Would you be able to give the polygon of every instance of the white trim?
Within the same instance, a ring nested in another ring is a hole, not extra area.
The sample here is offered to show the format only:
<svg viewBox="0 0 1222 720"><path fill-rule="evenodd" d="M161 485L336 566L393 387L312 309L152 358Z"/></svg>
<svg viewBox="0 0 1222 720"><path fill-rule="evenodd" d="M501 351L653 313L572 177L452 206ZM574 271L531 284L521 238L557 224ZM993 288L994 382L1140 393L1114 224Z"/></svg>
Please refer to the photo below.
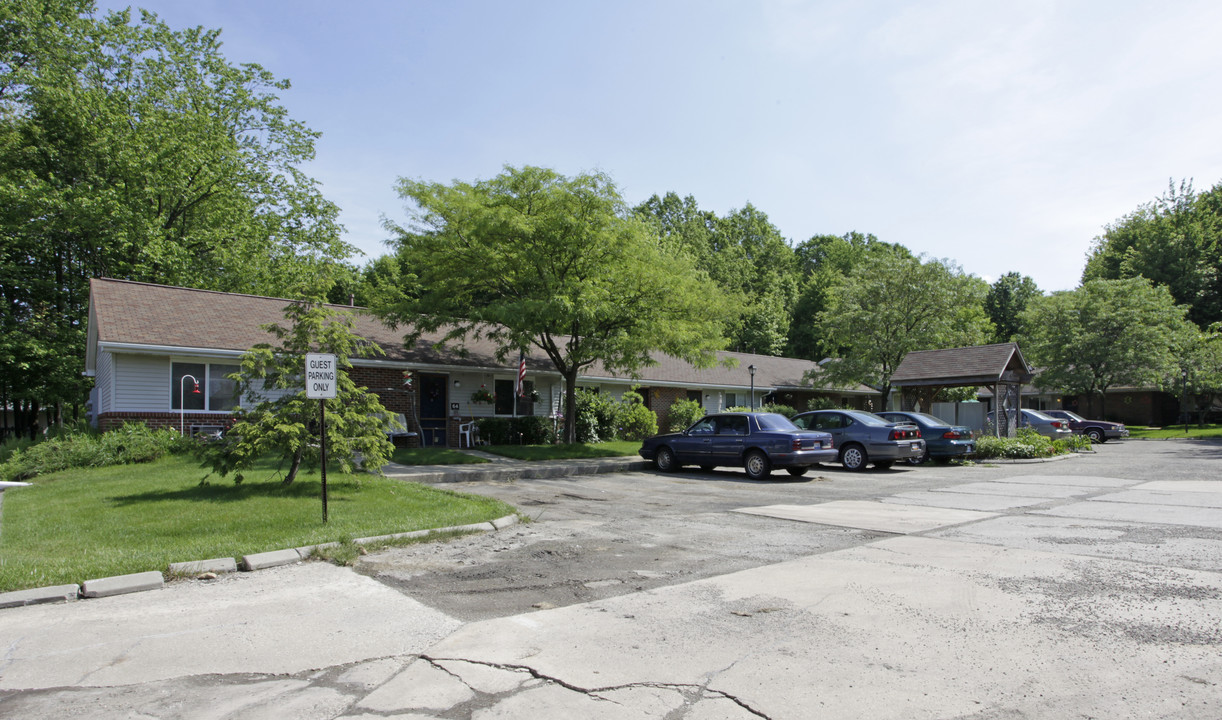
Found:
<svg viewBox="0 0 1222 720"><path fill-rule="evenodd" d="M205 348L190 348L178 346L160 346L128 343L100 342L98 346L99 350L114 352L118 351L130 354L142 354L163 355L187 357L212 357L239 358L247 351L241 350L209 349Z"/></svg>

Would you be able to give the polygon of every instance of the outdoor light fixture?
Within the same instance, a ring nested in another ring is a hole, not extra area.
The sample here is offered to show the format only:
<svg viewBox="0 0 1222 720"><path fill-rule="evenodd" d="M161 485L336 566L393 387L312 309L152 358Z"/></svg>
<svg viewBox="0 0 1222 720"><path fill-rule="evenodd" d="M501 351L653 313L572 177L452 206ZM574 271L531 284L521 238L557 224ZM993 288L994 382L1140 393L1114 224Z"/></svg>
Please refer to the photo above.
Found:
<svg viewBox="0 0 1222 720"><path fill-rule="evenodd" d="M460 381L456 378L453 382L453 387L457 389L458 388L460 388Z"/></svg>
<svg viewBox="0 0 1222 720"><path fill-rule="evenodd" d="M754 410L754 400L755 402L754 393L754 379L756 371L756 366L753 364L748 366L748 368L751 378L751 394L750 407L753 412Z"/></svg>
<svg viewBox="0 0 1222 720"><path fill-rule="evenodd" d="M192 394L201 394L198 381L195 377L189 374L184 374L180 380L180 434L185 436L185 382L189 377L193 383L193 389Z"/></svg>

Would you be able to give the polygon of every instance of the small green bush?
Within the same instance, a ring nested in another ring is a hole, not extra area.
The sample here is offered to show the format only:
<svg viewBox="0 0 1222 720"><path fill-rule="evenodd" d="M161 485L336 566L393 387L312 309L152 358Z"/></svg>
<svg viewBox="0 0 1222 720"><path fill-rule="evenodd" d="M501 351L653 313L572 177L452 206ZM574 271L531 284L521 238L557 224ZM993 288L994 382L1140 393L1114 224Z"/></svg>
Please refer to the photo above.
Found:
<svg viewBox="0 0 1222 720"><path fill-rule="evenodd" d="M684 430L705 416L705 412L701 403L695 400L685 398L677 401L670 406L668 413L668 432L678 432Z"/></svg>
<svg viewBox="0 0 1222 720"><path fill-rule="evenodd" d="M89 432L60 435L15 451L0 468L0 478L10 481L18 481L61 470L149 462L165 455L184 452L193 446L194 441L185 440L172 430L152 430L140 423L126 423L121 428L100 434Z"/></svg>
<svg viewBox="0 0 1222 720"><path fill-rule="evenodd" d="M839 405L827 396L816 396L809 399L806 404L806 410L817 410L836 409Z"/></svg>
<svg viewBox="0 0 1222 720"><path fill-rule="evenodd" d="M540 416L523 416L514 418L504 417L482 417L475 420L480 439L494 445L513 445L522 444L526 445L547 444L555 441L552 419Z"/></svg>
<svg viewBox="0 0 1222 720"><path fill-rule="evenodd" d="M658 433L657 416L640 402L636 402L625 405L621 416L620 439L625 440L639 441Z"/></svg>

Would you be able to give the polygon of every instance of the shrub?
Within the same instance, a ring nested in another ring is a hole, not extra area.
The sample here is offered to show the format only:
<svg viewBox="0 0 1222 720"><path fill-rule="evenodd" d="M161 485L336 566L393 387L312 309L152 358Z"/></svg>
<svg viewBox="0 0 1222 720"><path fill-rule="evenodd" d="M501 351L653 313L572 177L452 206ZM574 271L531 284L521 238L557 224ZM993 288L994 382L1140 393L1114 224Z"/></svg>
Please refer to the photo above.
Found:
<svg viewBox="0 0 1222 720"><path fill-rule="evenodd" d="M152 430L139 423L127 423L120 428L100 435L90 432L70 434L66 433L15 451L0 468L0 478L11 481L28 479L40 475L73 468L98 467L152 461L166 454L182 452L193 445L193 441L181 438L174 430Z"/></svg>
<svg viewBox="0 0 1222 720"><path fill-rule="evenodd" d="M678 432L687 428L704 417L705 413L702 403L691 399L680 399L670 406L668 414L668 431L673 432Z"/></svg>
<svg viewBox="0 0 1222 720"><path fill-rule="evenodd" d="M554 432L551 418L536 416L523 416L518 418L498 417L484 417L475 419L480 438L494 445L527 444L546 444L554 441Z"/></svg>
<svg viewBox="0 0 1222 720"><path fill-rule="evenodd" d="M806 404L806 410L815 410L836 409L838 404L828 397L824 396L816 396L808 400Z"/></svg>
<svg viewBox="0 0 1222 720"><path fill-rule="evenodd" d="M658 433L657 416L640 402L626 404L621 415L620 439L638 441Z"/></svg>
<svg viewBox="0 0 1222 720"><path fill-rule="evenodd" d="M592 443L616 439L620 425L620 415L624 406L624 402L618 402L610 395L582 389L577 389L576 441L580 443Z"/></svg>

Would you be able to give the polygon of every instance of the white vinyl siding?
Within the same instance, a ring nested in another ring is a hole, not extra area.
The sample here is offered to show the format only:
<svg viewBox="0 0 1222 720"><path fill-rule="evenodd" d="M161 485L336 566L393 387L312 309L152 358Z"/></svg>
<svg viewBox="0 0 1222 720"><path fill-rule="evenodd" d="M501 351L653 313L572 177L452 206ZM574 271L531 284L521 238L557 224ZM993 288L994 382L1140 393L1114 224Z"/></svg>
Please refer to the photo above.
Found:
<svg viewBox="0 0 1222 720"><path fill-rule="evenodd" d="M153 411L168 411L170 407L170 362L168 356L115 354L114 359L114 403L109 411L124 412Z"/></svg>
<svg viewBox="0 0 1222 720"><path fill-rule="evenodd" d="M95 372L95 387L98 392L97 406L93 409L95 414L111 411L114 401L113 385L114 379L114 362L113 355L108 352L102 352L98 354Z"/></svg>

